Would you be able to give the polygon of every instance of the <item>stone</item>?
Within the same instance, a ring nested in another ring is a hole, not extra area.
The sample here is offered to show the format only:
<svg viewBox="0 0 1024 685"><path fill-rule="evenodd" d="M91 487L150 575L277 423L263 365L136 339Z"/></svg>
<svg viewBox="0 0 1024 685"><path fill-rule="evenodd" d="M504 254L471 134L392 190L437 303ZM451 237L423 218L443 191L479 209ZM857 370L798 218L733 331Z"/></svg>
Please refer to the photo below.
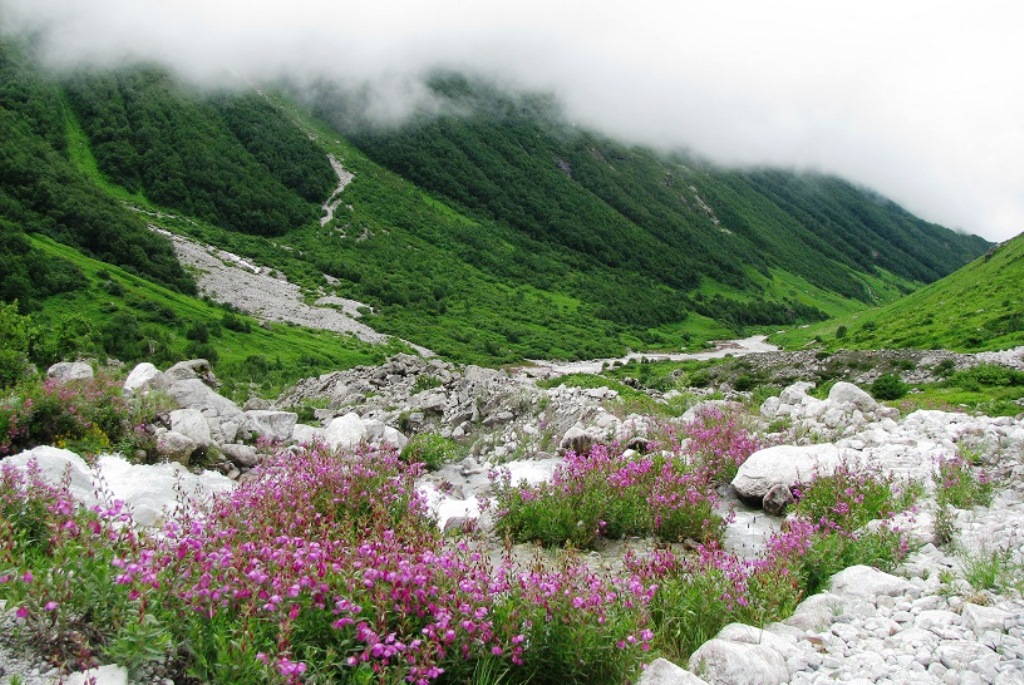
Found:
<svg viewBox="0 0 1024 685"><path fill-rule="evenodd" d="M718 638L706 642L691 655L689 662L690 668L699 673L709 682L725 685L781 685L789 682L789 672L784 658L776 651L767 646L759 644L739 643Z"/></svg>
<svg viewBox="0 0 1024 685"><path fill-rule="evenodd" d="M766 513L775 516L783 516L789 506L796 501L789 487L783 484L779 484L772 487L765 495L762 501L762 507Z"/></svg>
<svg viewBox="0 0 1024 685"><path fill-rule="evenodd" d="M169 415L171 431L184 435L193 440L199 448L206 449L211 445L212 441L209 425L201 411L191 408L187 408L172 411Z"/></svg>
<svg viewBox="0 0 1024 685"><path fill-rule="evenodd" d="M242 444L230 443L219 446L221 451L233 464L242 468L251 468L257 465L261 459L255 447Z"/></svg>
<svg viewBox="0 0 1024 685"><path fill-rule="evenodd" d="M797 607L792 616L786 619L784 623L807 631L820 632L826 630L835 622L836 618L842 611L845 602L841 597L828 593L819 593L806 598Z"/></svg>
<svg viewBox="0 0 1024 685"><path fill-rule="evenodd" d="M232 401L218 394L197 377L175 382L169 386L167 392L178 404L180 408L194 408L202 412L210 427L211 437L215 443L221 444L234 442L238 429L245 417L243 411Z"/></svg>
<svg viewBox="0 0 1024 685"><path fill-rule="evenodd" d="M304 445L311 445L317 443L326 442L325 433L323 429L318 427L297 423L294 428L291 438L293 442Z"/></svg>
<svg viewBox="0 0 1024 685"><path fill-rule="evenodd" d="M297 413L266 409L247 410L240 430L244 433L254 433L267 440L275 442L282 442L291 439L297 422Z"/></svg>
<svg viewBox="0 0 1024 685"><path fill-rule="evenodd" d="M873 602L875 597L882 595L898 596L904 594L910 590L912 584L907 580L864 565L858 565L846 568L833 576L831 582L831 592L837 595L863 599Z"/></svg>
<svg viewBox="0 0 1024 685"><path fill-rule="evenodd" d="M863 412L873 412L877 410L879 406L876 400L866 392L850 382L839 381L833 385L829 392L828 401L833 404L839 405L847 403L854 405Z"/></svg>
<svg viewBox="0 0 1024 685"><path fill-rule="evenodd" d="M192 456L198 447L197 443L186 435L172 431L167 431L157 436L156 445L157 454L167 461L175 462L187 467Z"/></svg>
<svg viewBox="0 0 1024 685"><path fill-rule="evenodd" d="M571 451L581 455L588 454L595 444L600 441L599 437L587 430L577 423L567 430L559 444L560 450L564 452Z"/></svg>
<svg viewBox="0 0 1024 685"><path fill-rule="evenodd" d="M808 482L818 475L831 475L844 460L844 452L831 443L825 443L800 446L782 445L766 448L753 453L740 467L732 482L733 488L742 499L760 503L769 490L778 485L786 486L791 489L802 483Z"/></svg>
<svg viewBox="0 0 1024 685"><path fill-rule="evenodd" d="M779 402L783 405L798 405L806 397L808 391L814 388L814 383L803 381L792 384L784 389L779 396Z"/></svg>
<svg viewBox="0 0 1024 685"><path fill-rule="evenodd" d="M5 466L14 467L24 472L28 469L28 465L34 462L37 466L42 480L51 485L60 486L67 472L70 476L69 490L75 498L91 505L96 503L93 492L93 482L88 464L78 455L68 450L49 446L41 446L4 458L1 463Z"/></svg>
<svg viewBox="0 0 1024 685"><path fill-rule="evenodd" d="M965 603L961 611L962 623L977 636L981 636L985 633L991 631L1000 633L1004 632L1011 617L1009 613L998 608L983 606L972 603Z"/></svg>
<svg viewBox="0 0 1024 685"><path fill-rule="evenodd" d="M353 450L366 440L367 436L366 427L358 415L352 412L340 417L334 418L324 431L324 436L328 445L334 449Z"/></svg>
<svg viewBox="0 0 1024 685"><path fill-rule="evenodd" d="M67 685L128 685L129 680L127 668L116 665L105 665L84 671L72 673L60 679L60 683Z"/></svg>
<svg viewBox="0 0 1024 685"><path fill-rule="evenodd" d="M792 638L773 632L740 623L731 623L722 628L716 638L741 643L765 646L777 652L786 659L800 656L801 651Z"/></svg>
<svg viewBox="0 0 1024 685"><path fill-rule="evenodd" d="M130 396L137 394L146 394L151 391L165 389L168 384L166 377L151 362L141 362L130 372L123 385L123 391L125 395Z"/></svg>
<svg viewBox="0 0 1024 685"><path fill-rule="evenodd" d="M88 379L94 377L94 371L90 364L83 362L59 362L49 367L47 371L47 377L54 379L61 383L76 380Z"/></svg>
<svg viewBox="0 0 1024 685"><path fill-rule="evenodd" d="M707 685L707 682L690 672L663 658L659 658L647 665L637 685Z"/></svg>
<svg viewBox="0 0 1024 685"><path fill-rule="evenodd" d="M164 373L168 380L172 384L181 380L191 380L196 379L201 381L208 386L212 388L216 387L217 381L209 362L204 359L195 359L180 362L167 369Z"/></svg>

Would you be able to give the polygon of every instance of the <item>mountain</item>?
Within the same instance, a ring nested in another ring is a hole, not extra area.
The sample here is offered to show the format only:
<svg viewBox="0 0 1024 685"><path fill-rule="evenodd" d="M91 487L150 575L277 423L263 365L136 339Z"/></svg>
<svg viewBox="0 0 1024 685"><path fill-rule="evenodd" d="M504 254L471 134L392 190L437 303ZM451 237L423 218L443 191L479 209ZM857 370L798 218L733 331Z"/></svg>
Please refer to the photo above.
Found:
<svg viewBox="0 0 1024 685"><path fill-rule="evenodd" d="M953 273L885 306L849 315L787 335L784 341L797 344L815 336L832 348L843 347L856 349L887 348L946 349L968 352L1005 349L1024 344L1024 294L1020 291L1024 278L1024 233L990 249L985 255Z"/></svg>
<svg viewBox="0 0 1024 685"><path fill-rule="evenodd" d="M196 293L195 274L179 265L168 240L152 228L183 234L232 252L301 286L309 299L332 294L365 303L363 322L458 361L497 364L532 358L591 358L637 349L671 348L735 334L750 326L781 326L818 320L888 301L951 272L989 247L985 241L921 221L876 194L827 176L770 170L728 171L683 154L668 155L625 145L569 125L549 96L510 93L457 76L443 74L430 81L438 107L399 128L380 129L362 116L358 95L329 86L298 91L283 83L271 90L197 91L154 65L55 76L35 65L28 47L7 42L0 46L0 247L7 265L0 294L54 331L68 318L87 310L91 321L78 341L84 351L114 354L113 340L99 333L117 312L140 323L136 349L157 347L170 355L197 341L183 336L187 322L152 314L161 309L142 288L128 299L81 259L101 260L186 298ZM107 313L70 304L83 299L107 301ZM323 220L323 205L339 186L336 212ZM47 250L42 235L74 251ZM246 342L231 355L244 358Z"/></svg>

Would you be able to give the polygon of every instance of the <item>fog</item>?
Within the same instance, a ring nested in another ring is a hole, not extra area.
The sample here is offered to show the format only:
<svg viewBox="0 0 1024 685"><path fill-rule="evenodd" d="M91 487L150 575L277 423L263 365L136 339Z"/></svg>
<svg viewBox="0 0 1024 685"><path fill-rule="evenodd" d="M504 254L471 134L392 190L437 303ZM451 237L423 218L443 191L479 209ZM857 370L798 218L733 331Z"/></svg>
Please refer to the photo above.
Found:
<svg viewBox="0 0 1024 685"><path fill-rule="evenodd" d="M460 69L516 87L554 92L573 122L630 141L667 149L682 147L720 163L738 166L768 165L833 173L875 189L923 218L999 241L1024 231L1024 92L1018 75L1024 58L1014 3L981 0L974 3L863 0L845 4L789 0L722 0L718 2L520 0L516 2L291 0L242 3L237 0L0 0L0 25L8 32L36 34L54 66L113 65L140 59L160 61L197 83L258 82L281 76L330 79L371 88L372 114L389 123L398 121L427 97L420 78L435 67Z"/></svg>

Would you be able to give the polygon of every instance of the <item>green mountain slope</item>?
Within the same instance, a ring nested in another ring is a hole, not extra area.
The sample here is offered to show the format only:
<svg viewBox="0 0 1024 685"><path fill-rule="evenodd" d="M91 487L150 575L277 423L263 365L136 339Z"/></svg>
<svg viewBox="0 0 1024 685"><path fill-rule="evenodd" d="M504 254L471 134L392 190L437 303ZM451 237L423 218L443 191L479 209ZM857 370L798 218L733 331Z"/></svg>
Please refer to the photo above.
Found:
<svg viewBox="0 0 1024 685"><path fill-rule="evenodd" d="M949 349L963 351L1000 350L1024 344L1024 293L1021 288L1024 278L1024 234L991 249L987 254L952 274L886 306L846 316L779 337L779 341L791 345L805 344L815 336L833 348L887 348Z"/></svg>
<svg viewBox="0 0 1024 685"><path fill-rule="evenodd" d="M187 294L195 289L191 277L176 262L168 242L145 225L191 235L284 274L312 297L338 294L371 306L364 320L381 331L403 337L455 360L498 365L535 357L586 358L620 354L627 349L673 348L738 333L750 326L777 326L818 320L888 300L951 271L988 247L985 241L921 222L888 202L836 179L771 171L727 172L684 157L627 147L566 125L549 97L508 95L458 78L439 79L434 86L461 114L424 118L403 129L383 131L361 125L346 95L327 89L310 108L279 94L195 92L154 66L50 78L10 43L0 49L0 250L14 265L0 284L0 298L47 311L48 325L59 325L59 309L46 304L96 287L76 260L40 249L37 233ZM321 221L321 207L339 183L328 154L355 176L338 196L334 219ZM82 342L83 348L124 357L138 354L98 335Z"/></svg>
<svg viewBox="0 0 1024 685"><path fill-rule="evenodd" d="M908 280L930 282L964 263L987 247L982 239L964 236L917 219L892 203L834 178L771 171L725 172L690 159L660 157L649 150L630 148L564 123L550 101L534 98L515 98L456 76L436 79L435 93L449 103L453 114L426 117L398 130L376 130L351 126L349 135L369 156L476 217L495 220L540 243L570 253L589 266L618 272L640 273L667 287L687 292L709 279L755 295L760 289L752 272L783 269L819 287L870 303L874 296L861 274L883 269ZM321 99L318 111L345 126L347 121L344 97Z"/></svg>

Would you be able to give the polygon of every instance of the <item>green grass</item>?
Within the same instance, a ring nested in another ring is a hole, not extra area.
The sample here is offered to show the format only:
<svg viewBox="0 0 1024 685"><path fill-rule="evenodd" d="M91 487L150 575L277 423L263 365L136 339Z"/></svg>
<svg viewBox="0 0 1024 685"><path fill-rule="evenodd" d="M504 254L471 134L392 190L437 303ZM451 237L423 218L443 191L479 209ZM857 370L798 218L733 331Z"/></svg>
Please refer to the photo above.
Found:
<svg viewBox="0 0 1024 685"><path fill-rule="evenodd" d="M886 348L946 349L969 352L1006 349L1024 344L1024 298L1020 286L1024 281L1024 238L1019 236L999 246L988 256L979 258L956 272L888 305L850 314L771 337L772 342L790 348L811 344L817 336L828 349L844 348L853 349ZM843 325L848 331L845 337L837 339L836 330Z"/></svg>

